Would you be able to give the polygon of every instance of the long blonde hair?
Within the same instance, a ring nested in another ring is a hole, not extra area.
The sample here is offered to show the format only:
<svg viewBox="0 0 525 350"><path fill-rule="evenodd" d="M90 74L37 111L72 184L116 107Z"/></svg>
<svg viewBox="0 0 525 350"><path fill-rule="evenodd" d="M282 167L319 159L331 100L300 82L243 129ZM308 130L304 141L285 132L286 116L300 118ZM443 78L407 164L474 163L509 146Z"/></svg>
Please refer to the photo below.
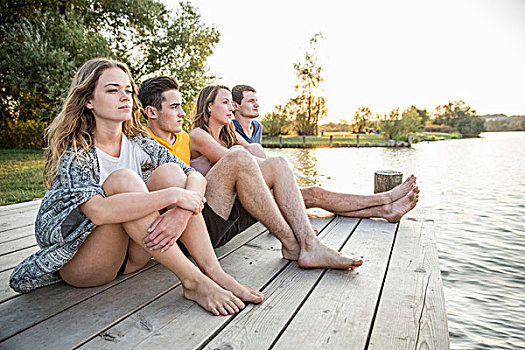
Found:
<svg viewBox="0 0 525 350"><path fill-rule="evenodd" d="M46 151L46 162L44 172L44 185L48 190L55 180L61 156L70 148L78 155L79 148L87 152L94 145L93 134L96 124L92 111L85 106L92 97L97 83L102 73L109 68L119 68L126 73L130 80L132 88L132 117L122 123L122 132L129 137L138 135L142 133L146 134L146 130L140 123L140 106L137 96L137 89L126 64L107 58L96 58L88 61L77 71L71 85L61 111L46 130L46 139L48 147Z"/></svg>
<svg viewBox="0 0 525 350"><path fill-rule="evenodd" d="M201 90L199 94L194 113L192 124L192 129L199 127L207 132L211 135L211 131L209 127L210 113L208 106L214 102L219 90L224 89L230 91L228 87L220 85L210 85ZM236 144L236 140L235 129L232 122L222 128L219 135L219 138L225 147L229 148Z"/></svg>

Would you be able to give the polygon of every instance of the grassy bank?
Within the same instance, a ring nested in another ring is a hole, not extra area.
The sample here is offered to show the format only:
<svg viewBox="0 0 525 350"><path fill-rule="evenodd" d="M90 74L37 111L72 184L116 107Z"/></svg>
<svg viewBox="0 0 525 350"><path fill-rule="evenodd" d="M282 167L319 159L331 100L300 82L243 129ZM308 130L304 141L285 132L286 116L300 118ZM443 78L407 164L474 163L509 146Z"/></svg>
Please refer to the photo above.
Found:
<svg viewBox="0 0 525 350"><path fill-rule="evenodd" d="M41 150L26 150L0 149L0 205L12 204L31 200L42 197L44 193L44 189L42 176L44 165L44 152Z"/></svg>
<svg viewBox="0 0 525 350"><path fill-rule="evenodd" d="M333 143L346 144L356 144L357 134L340 132L333 132L331 133L326 133L322 136L306 136L305 143L320 146L329 146L330 142L330 136L333 136ZM438 133L423 132L413 135L413 142L415 143L423 141L434 141L448 139L454 139L461 138L460 133ZM385 144L386 142L384 135L378 134L359 134L359 140L360 144ZM303 141L302 136L297 136L283 135L283 144L294 144L301 145ZM279 136L270 137L265 135L262 140L263 144L270 145L278 145L280 141Z"/></svg>

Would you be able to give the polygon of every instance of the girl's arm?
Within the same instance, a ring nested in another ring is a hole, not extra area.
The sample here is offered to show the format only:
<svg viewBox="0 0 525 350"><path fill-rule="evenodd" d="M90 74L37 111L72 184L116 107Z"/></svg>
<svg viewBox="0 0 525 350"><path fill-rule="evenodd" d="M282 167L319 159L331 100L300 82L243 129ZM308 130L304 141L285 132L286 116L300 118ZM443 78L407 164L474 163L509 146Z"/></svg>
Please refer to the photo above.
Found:
<svg viewBox="0 0 525 350"><path fill-rule="evenodd" d="M219 161L228 151L228 149L220 144L208 133L201 129L195 129L190 134L190 139L191 155L193 159L203 154L210 162L215 163ZM244 147L256 158L263 160L267 157L264 151L260 145L257 146L251 145L244 140L241 136L236 133L237 139L236 144ZM259 151L255 149L259 147Z"/></svg>
<svg viewBox="0 0 525 350"><path fill-rule="evenodd" d="M139 192L119 193L105 198L100 195L96 195L79 206L82 211L94 224L98 226L106 224L121 223L135 220L171 205L175 205L181 208L189 210L195 213L199 213L205 201L204 197L199 193L180 188L173 187L156 191L143 193Z"/></svg>

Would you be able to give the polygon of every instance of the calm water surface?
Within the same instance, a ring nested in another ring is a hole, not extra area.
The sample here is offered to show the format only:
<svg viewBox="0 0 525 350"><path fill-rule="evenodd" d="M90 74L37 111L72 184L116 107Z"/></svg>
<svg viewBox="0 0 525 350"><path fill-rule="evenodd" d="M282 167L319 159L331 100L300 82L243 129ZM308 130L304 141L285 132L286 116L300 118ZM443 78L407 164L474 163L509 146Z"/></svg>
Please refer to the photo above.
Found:
<svg viewBox="0 0 525 350"><path fill-rule="evenodd" d="M484 133L481 138L415 144L411 149L366 148L318 149L305 150L297 149L269 150L270 155L284 155L292 164L300 185L320 185L324 188L361 194L373 193L373 175L376 170L392 169L402 171L406 175L416 174L421 192L418 207L433 210L448 318L452 349L525 349L525 132L509 132L505 133Z"/></svg>

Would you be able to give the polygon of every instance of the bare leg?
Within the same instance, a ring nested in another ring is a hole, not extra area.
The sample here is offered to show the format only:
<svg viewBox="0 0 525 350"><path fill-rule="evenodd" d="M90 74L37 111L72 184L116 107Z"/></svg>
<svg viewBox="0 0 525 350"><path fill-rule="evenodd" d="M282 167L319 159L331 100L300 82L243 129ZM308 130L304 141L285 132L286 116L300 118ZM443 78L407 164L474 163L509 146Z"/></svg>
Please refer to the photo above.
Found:
<svg viewBox="0 0 525 350"><path fill-rule="evenodd" d="M340 215L351 216L343 214L367 208L385 205L396 201L402 198L414 188L416 187L416 179L412 174L404 183L385 193L370 195L356 195L329 191L317 186L301 188L301 192L306 208L310 208L317 207Z"/></svg>
<svg viewBox="0 0 525 350"><path fill-rule="evenodd" d="M67 283L80 287L94 286L106 283L114 279L119 268L122 263L130 239L140 246L147 235L147 228L160 214L156 211L138 220L121 224L103 225L96 228L87 238L75 256L60 270L60 274ZM134 256L138 249L129 250L130 259L136 261L144 258L143 264L147 263L146 257L152 256L176 275L182 283L185 297L195 301L204 308L216 315L234 313L244 306L241 300L222 288L204 274L184 256L178 247L174 247L163 253L157 250ZM124 192L144 192L148 190L140 177L135 173L126 169L116 171L109 176L103 186L106 194L111 195Z"/></svg>
<svg viewBox="0 0 525 350"><path fill-rule="evenodd" d="M402 198L392 203L374 207L367 208L355 211L340 213L336 214L351 217L374 217L387 219L390 222L399 222L404 215L415 207L418 201L418 192L417 188L414 188Z"/></svg>
<svg viewBox="0 0 525 350"><path fill-rule="evenodd" d="M283 244L283 256L288 259L297 260L300 248L292 230L283 216L272 195L254 158L243 148L237 147L232 149L216 163L206 176L208 183L206 194L208 205L225 220L229 217L236 195L238 196L245 209L254 217L265 225Z"/></svg>
<svg viewBox="0 0 525 350"><path fill-rule="evenodd" d="M200 215L192 215L188 221L185 229L180 238L199 267L205 274L223 288L230 291L239 298L246 302L259 303L264 300L264 295L256 289L242 285L231 276L224 271L220 265L212 246L203 217ZM159 168L157 172L152 175L147 185L150 190L156 190L172 186L181 187L186 187L185 177L179 167L175 169ZM172 171L180 172L182 176L172 176Z"/></svg>
<svg viewBox="0 0 525 350"><path fill-rule="evenodd" d="M292 229L295 236L300 246L300 251L298 257L298 262L301 267L316 268L335 268L344 269L353 268L362 264L362 260L352 259L343 255L321 243L316 236L310 224L299 188L297 187L294 176L286 160L282 157L273 157L260 162L259 165L265 181L272 190L276 201L282 214Z"/></svg>

